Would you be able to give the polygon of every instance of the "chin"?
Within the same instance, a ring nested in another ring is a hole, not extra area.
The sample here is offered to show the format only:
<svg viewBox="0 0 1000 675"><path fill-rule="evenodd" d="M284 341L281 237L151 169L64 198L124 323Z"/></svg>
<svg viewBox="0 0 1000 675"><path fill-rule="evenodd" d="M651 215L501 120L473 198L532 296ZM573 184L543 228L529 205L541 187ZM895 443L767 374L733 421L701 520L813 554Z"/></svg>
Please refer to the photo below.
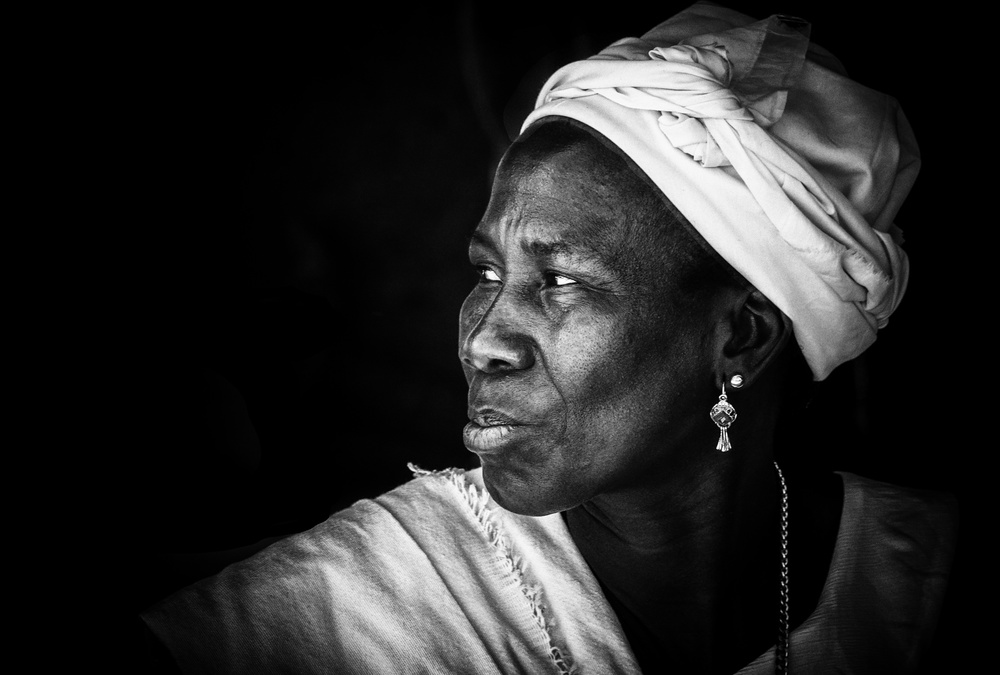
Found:
<svg viewBox="0 0 1000 675"><path fill-rule="evenodd" d="M493 501L506 510L519 515L538 517L548 515L570 509L574 504L564 503L565 495L560 493L559 498L543 485L531 480L523 480L500 471L483 466L483 483Z"/></svg>

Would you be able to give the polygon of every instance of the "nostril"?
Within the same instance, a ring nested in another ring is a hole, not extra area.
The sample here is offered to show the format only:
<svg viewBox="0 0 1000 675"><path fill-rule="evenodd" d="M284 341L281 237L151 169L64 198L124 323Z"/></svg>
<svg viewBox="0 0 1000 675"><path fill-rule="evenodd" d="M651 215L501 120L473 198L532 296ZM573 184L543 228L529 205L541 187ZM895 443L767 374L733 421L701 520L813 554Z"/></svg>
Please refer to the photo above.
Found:
<svg viewBox="0 0 1000 675"><path fill-rule="evenodd" d="M461 359L464 364L486 373L500 373L528 368L533 362L533 356L530 346L524 340L505 334L496 333L486 334L482 332L468 339L463 350Z"/></svg>
<svg viewBox="0 0 1000 675"><path fill-rule="evenodd" d="M516 369L512 363L501 359L489 359L484 370L487 372L496 373L511 371Z"/></svg>

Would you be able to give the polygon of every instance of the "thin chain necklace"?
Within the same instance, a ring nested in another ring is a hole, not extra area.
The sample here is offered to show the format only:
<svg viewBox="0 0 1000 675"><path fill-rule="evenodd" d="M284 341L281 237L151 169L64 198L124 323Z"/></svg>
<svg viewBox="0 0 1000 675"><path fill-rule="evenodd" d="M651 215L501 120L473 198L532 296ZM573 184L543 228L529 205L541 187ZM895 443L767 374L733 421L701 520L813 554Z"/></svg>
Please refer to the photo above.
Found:
<svg viewBox="0 0 1000 675"><path fill-rule="evenodd" d="M788 494L787 485L782 471L778 463L774 462L781 488L781 574L779 598L778 635L775 657L775 674L782 675L790 672L788 668L789 638L789 571L788 548Z"/></svg>

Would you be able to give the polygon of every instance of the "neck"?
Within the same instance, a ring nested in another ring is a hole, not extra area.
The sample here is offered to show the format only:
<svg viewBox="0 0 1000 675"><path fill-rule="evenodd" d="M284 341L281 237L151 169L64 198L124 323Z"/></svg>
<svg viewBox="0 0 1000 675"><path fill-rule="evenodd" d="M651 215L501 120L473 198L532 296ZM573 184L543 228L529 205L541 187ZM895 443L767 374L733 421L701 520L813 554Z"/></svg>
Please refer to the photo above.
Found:
<svg viewBox="0 0 1000 675"><path fill-rule="evenodd" d="M657 663L675 662L685 672L733 672L773 644L779 576L779 487L769 452L744 445L727 454L708 455L708 460L690 472L672 471L645 486L602 495L566 513L569 531L617 610L638 656L642 648L636 642L655 647Z"/></svg>

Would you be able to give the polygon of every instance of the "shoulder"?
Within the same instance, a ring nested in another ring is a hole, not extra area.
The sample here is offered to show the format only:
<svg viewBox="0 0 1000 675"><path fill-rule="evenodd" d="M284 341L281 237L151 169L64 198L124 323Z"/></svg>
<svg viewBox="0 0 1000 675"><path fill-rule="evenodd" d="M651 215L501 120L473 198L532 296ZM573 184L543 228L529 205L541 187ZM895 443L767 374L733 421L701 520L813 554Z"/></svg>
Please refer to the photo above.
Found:
<svg viewBox="0 0 1000 675"><path fill-rule="evenodd" d="M844 500L841 533L842 539L881 542L883 550L888 543L896 553L925 558L929 564L948 566L957 534L958 518L958 505L955 496L945 492L904 487L848 473L841 473L844 483Z"/></svg>
<svg viewBox="0 0 1000 675"><path fill-rule="evenodd" d="M521 588L517 559L507 554L493 508L476 471L449 470L433 472L415 470L416 478L378 497L360 501L309 530L276 543L252 557L177 593L143 614L143 620L179 663L183 672L496 672L500 670L534 672L550 663L552 648Z"/></svg>
<svg viewBox="0 0 1000 675"><path fill-rule="evenodd" d="M215 575L178 592L144 612L141 618L172 653L184 672L261 672L269 667L306 673L364 663L370 668L388 668L409 649L435 650L435 646L414 639L427 619L454 623L462 613L449 603L447 585L437 565L442 556L455 560L454 548L475 548L478 535L454 489L461 472L425 473L376 498L361 500L307 531L286 538ZM364 643L358 635L399 634L393 641L381 645ZM454 570L444 574L451 582L462 573Z"/></svg>
<svg viewBox="0 0 1000 675"><path fill-rule="evenodd" d="M946 493L908 488L845 473L843 511L831 566L818 606L797 635L798 664L803 672L813 672L810 667L832 663L841 663L845 672L912 672L928 648L941 611L955 547L958 512L955 498Z"/></svg>
<svg viewBox="0 0 1000 675"><path fill-rule="evenodd" d="M841 600L856 602L863 596L870 602L878 598L878 616L882 625L905 625L916 628L915 639L924 640L932 632L941 609L954 556L958 530L958 505L954 496L943 492L903 487L850 474L844 474L844 497L843 514L831 572L831 581L843 581Z"/></svg>

